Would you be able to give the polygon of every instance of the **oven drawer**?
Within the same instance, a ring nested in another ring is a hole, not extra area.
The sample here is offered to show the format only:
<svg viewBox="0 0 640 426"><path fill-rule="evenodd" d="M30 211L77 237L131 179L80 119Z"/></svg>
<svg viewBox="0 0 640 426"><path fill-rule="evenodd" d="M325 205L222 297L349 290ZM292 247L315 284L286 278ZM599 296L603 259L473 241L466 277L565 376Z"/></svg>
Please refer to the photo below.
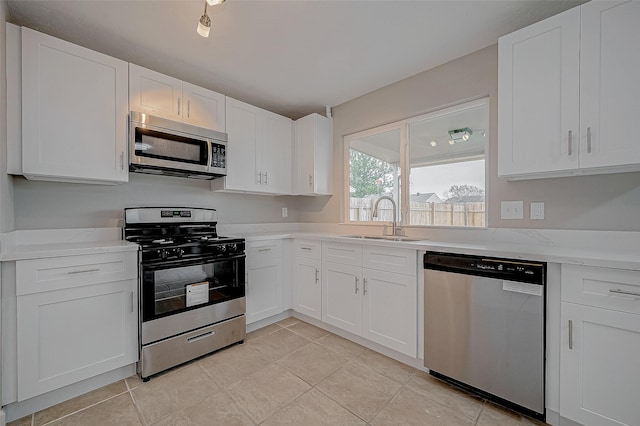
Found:
<svg viewBox="0 0 640 426"><path fill-rule="evenodd" d="M41 292L79 287L101 283L113 282L137 278L138 270L138 251L133 251L122 252L72 256L16 261L16 289L17 295L22 295Z"/></svg>
<svg viewBox="0 0 640 426"><path fill-rule="evenodd" d="M296 238L294 246L294 256L315 259L321 259L321 240L297 239Z"/></svg>
<svg viewBox="0 0 640 426"><path fill-rule="evenodd" d="M640 271L563 264L562 269L561 293L563 301L598 307L636 314L640 314Z"/></svg>
<svg viewBox="0 0 640 426"><path fill-rule="evenodd" d="M272 261L282 257L282 240L265 240L263 241L254 241L246 243L246 250L247 262Z"/></svg>
<svg viewBox="0 0 640 426"><path fill-rule="evenodd" d="M245 315L208 326L142 347L140 361L140 375L145 378L174 366L220 349L245 339L246 328Z"/></svg>

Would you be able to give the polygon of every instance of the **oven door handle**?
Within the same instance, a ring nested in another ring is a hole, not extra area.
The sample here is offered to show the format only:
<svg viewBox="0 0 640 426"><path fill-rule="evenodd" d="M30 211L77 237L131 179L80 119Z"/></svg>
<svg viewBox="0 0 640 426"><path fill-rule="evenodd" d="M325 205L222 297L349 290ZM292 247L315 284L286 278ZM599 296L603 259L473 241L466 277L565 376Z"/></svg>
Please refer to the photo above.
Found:
<svg viewBox="0 0 640 426"><path fill-rule="evenodd" d="M141 266L144 270L149 271L161 270L178 267L200 265L202 264L219 263L247 258L245 254L239 254L234 256L224 257L202 257L187 259L181 259L169 261L164 261L149 263L142 263Z"/></svg>

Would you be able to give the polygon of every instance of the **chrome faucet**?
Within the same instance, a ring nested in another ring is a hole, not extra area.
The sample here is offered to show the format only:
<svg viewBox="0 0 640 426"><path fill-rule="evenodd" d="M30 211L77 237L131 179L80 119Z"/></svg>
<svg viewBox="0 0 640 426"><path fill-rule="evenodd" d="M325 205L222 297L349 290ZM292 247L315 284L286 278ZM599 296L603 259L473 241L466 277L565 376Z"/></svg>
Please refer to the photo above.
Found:
<svg viewBox="0 0 640 426"><path fill-rule="evenodd" d="M393 208L392 213L392 235L394 236L401 235L401 228L397 224L397 220L396 211L397 209L395 201L392 197L386 196L381 196L375 201L372 214L374 218L378 217L378 205L380 201L384 199L389 200L392 204Z"/></svg>

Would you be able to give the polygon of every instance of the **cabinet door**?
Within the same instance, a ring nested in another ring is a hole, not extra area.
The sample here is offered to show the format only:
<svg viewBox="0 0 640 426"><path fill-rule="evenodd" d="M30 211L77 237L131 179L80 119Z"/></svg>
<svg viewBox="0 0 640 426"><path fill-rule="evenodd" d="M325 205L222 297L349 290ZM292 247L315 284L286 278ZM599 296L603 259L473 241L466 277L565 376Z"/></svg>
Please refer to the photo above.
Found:
<svg viewBox="0 0 640 426"><path fill-rule="evenodd" d="M126 162L128 104L127 99L127 63L119 60L23 27L22 32L22 148L23 174L29 178L68 181L100 181L114 183L128 181L128 166Z"/></svg>
<svg viewBox="0 0 640 426"><path fill-rule="evenodd" d="M363 269L363 325L362 336L368 339L412 357L416 357L417 343L417 286L416 277L373 270Z"/></svg>
<svg viewBox="0 0 640 426"><path fill-rule="evenodd" d="M332 134L332 120L315 113L295 121L295 140L294 144L295 158L293 183L295 194L311 195L320 194L330 194L330 183L333 147Z"/></svg>
<svg viewBox="0 0 640 426"><path fill-rule="evenodd" d="M640 1L609 1L605 2L593 1L581 6L582 18L580 79L581 115L580 161L581 167L600 167L636 164L640 163L640 145L635 127L640 113L640 82L638 75L640 64Z"/></svg>
<svg viewBox="0 0 640 426"><path fill-rule="evenodd" d="M216 92L185 82L182 82L182 91L184 99L183 121L189 124L219 131L224 132L226 128L225 117L225 96Z"/></svg>
<svg viewBox="0 0 640 426"><path fill-rule="evenodd" d="M354 266L329 262L323 262L322 267L322 321L340 328L360 336L362 329L362 283L361 274L362 268Z"/></svg>
<svg viewBox="0 0 640 426"><path fill-rule="evenodd" d="M580 9L574 8L499 39L498 143L498 176L526 175L570 170L578 168L579 98L579 67Z"/></svg>
<svg viewBox="0 0 640 426"><path fill-rule="evenodd" d="M262 136L259 143L260 151L260 161L258 170L261 174L262 191L278 194L291 194L291 174L292 128L292 121L288 118L267 111L261 110L262 132Z"/></svg>
<svg viewBox="0 0 640 426"><path fill-rule="evenodd" d="M182 98L182 81L155 71L143 68L133 64L129 64L129 80L130 110L136 111L173 120L180 121L184 102Z"/></svg>
<svg viewBox="0 0 640 426"><path fill-rule="evenodd" d="M255 262L247 263L246 267L247 271L246 294L246 320L247 324L264 319L282 312L283 308L282 287L283 283L282 274L282 266L279 262L261 261Z"/></svg>
<svg viewBox="0 0 640 426"><path fill-rule="evenodd" d="M259 184L256 160L256 151L260 130L259 116L260 110L254 106L226 97L226 127L228 135L227 158L227 175L225 179L225 189L252 191L259 190Z"/></svg>
<svg viewBox="0 0 640 426"><path fill-rule="evenodd" d="M24 400L135 362L138 355L137 280L123 281L17 296L17 317L18 401Z"/></svg>
<svg viewBox="0 0 640 426"><path fill-rule="evenodd" d="M321 264L321 260L298 257L295 259L294 272L293 294L294 300L294 310L321 321L322 315L321 307L322 303Z"/></svg>
<svg viewBox="0 0 640 426"><path fill-rule="evenodd" d="M640 349L640 316L611 310L562 302L562 341L560 374L561 378L560 415L585 425L640 425L640 406L637 399L640 394L640 364L637 359ZM571 320L571 332L568 326Z"/></svg>

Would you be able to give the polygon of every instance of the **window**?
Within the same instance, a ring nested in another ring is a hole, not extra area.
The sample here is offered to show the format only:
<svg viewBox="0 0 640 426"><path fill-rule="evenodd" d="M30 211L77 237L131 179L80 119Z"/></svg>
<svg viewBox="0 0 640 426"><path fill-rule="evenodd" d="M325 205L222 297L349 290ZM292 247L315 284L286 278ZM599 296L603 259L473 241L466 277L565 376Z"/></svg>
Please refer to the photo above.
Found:
<svg viewBox="0 0 640 426"><path fill-rule="evenodd" d="M483 99L344 137L348 162L347 222L360 222L391 221L395 213L398 222L405 225L428 226L486 227L485 196L485 152L488 124L488 99ZM376 208L375 202L385 195Z"/></svg>

